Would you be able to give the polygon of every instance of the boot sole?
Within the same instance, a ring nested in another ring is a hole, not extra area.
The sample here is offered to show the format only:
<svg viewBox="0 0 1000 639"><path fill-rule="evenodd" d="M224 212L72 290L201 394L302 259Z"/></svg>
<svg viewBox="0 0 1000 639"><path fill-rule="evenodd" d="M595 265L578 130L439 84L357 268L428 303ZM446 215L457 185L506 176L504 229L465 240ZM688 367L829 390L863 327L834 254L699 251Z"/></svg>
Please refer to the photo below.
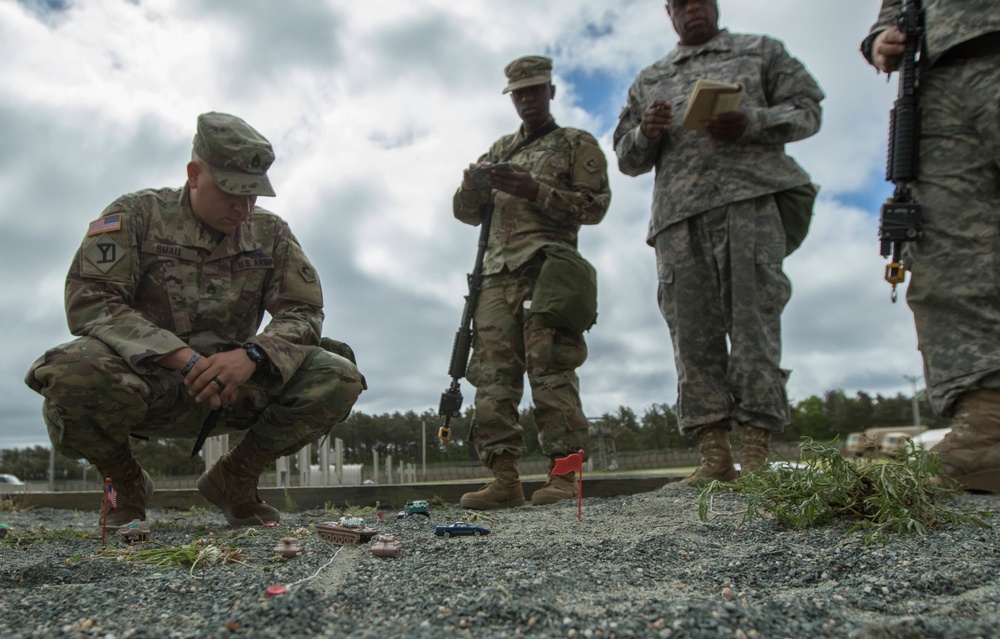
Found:
<svg viewBox="0 0 1000 639"><path fill-rule="evenodd" d="M475 510L495 510L512 508L524 505L525 499L521 497L501 502L480 501L475 499L468 499L462 498L460 501L460 507Z"/></svg>
<svg viewBox="0 0 1000 639"><path fill-rule="evenodd" d="M532 500L532 505L538 506L551 505L562 501L577 500L577 495L566 497L543 497L536 500L533 495Z"/></svg>
<svg viewBox="0 0 1000 639"><path fill-rule="evenodd" d="M957 481L968 491L972 491L992 493L996 493L1000 492L1000 468L998 468L952 477Z"/></svg>
<svg viewBox="0 0 1000 639"><path fill-rule="evenodd" d="M259 525L265 522L258 517L253 517L240 519L233 516L225 497L208 475L206 472L199 479L197 483L197 489L206 499L222 511L227 521L231 526L254 525ZM276 510L273 521L280 522L280 513Z"/></svg>

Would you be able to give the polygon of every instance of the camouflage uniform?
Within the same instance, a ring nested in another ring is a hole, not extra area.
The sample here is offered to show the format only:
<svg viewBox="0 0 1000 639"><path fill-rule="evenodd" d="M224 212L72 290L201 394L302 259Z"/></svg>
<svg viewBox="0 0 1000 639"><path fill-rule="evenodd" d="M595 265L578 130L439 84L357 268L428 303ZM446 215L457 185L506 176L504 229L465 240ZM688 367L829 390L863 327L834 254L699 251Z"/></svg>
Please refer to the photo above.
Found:
<svg viewBox="0 0 1000 639"><path fill-rule="evenodd" d="M912 273L906 299L914 315L927 386L936 409L951 416L957 397L980 388L1000 389L1000 273L997 262L1000 251L1000 81L1000 14L996 0L924 0L926 38L919 78L922 111L919 174L913 189L917 201L922 205L924 235L920 240L904 245L904 257ZM883 2L878 19L861 48L870 62L873 39L894 22L903 2Z"/></svg>
<svg viewBox="0 0 1000 639"><path fill-rule="evenodd" d="M810 178L784 150L784 144L812 136L820 127L822 91L802 64L787 53L781 42L765 36L733 34L723 30L707 42L693 46L677 45L672 52L640 73L633 83L613 138L621 172L635 176L656 168L652 213L647 240L655 248L659 278L658 303L671 331L678 376L678 411L681 432L692 435L709 426L731 429L734 421L779 433L787 423L786 371L780 368L780 315L790 296L790 285L781 267L785 252L785 237L773 193L809 183ZM683 131L680 117L698 77L744 85L742 104L748 115L748 128L737 141L719 141L700 131ZM658 98L672 102L675 120L659 139L649 140L639 129L644 110Z"/></svg>
<svg viewBox="0 0 1000 639"><path fill-rule="evenodd" d="M473 441L481 458L488 466L494 453L507 452L520 456L525 450L518 414L525 371L531 386L535 417L542 449L547 455L564 454L588 447L588 423L580 403L578 378L574 370L585 361L588 352L582 335L567 329L549 327L539 318L525 318L546 245L559 244L576 247L580 224L596 224L602 220L611 201L606 160L593 135L578 129L561 127L519 150L509 161L527 168L540 184L538 199L533 202L498 191L493 194L495 204L488 247L484 259L484 284L474 316L474 349L466 377L476 388ZM452 201L455 217L476 226L492 192L486 189L466 190L459 188ZM498 162L525 137L523 129L498 139L479 160Z"/></svg>
<svg viewBox="0 0 1000 639"><path fill-rule="evenodd" d="M242 388L238 402L221 410L215 433L250 429L264 449L278 455L290 454L325 433L347 416L365 383L354 363L319 347L323 316L320 280L286 223L274 214L256 207L238 229L217 242L192 212L187 185L182 189L145 190L118 198L92 226L71 264L66 283L66 307L69 330L80 338L51 349L31 366L25 383L45 397L43 413L55 450L71 458L104 459L135 434L154 437L196 437L210 410L189 396L180 373L157 365L157 359L187 345L205 355L235 349L251 339L266 353L269 362ZM261 334L255 335L266 310L272 318Z"/></svg>

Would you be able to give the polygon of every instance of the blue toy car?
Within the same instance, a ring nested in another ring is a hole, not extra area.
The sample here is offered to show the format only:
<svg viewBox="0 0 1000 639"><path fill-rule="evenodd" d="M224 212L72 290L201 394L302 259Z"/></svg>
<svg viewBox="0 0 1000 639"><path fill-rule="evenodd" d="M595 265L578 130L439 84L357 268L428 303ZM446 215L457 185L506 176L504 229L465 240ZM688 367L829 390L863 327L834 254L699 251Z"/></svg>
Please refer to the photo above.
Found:
<svg viewBox="0 0 1000 639"><path fill-rule="evenodd" d="M468 535L479 536L489 534L490 529L480 526L471 525L464 522L456 522L449 525L435 526L435 535L447 537L455 536Z"/></svg>

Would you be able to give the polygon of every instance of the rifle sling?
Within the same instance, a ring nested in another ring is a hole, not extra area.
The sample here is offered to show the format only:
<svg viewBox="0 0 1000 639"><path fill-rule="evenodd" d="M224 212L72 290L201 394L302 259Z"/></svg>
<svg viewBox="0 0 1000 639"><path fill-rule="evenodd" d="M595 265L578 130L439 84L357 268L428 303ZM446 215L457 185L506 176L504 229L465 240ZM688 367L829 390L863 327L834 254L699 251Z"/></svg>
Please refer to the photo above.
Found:
<svg viewBox="0 0 1000 639"><path fill-rule="evenodd" d="M518 151L550 133L560 128L555 121L550 119L547 123L519 143L510 151L505 155L503 161L509 161Z"/></svg>

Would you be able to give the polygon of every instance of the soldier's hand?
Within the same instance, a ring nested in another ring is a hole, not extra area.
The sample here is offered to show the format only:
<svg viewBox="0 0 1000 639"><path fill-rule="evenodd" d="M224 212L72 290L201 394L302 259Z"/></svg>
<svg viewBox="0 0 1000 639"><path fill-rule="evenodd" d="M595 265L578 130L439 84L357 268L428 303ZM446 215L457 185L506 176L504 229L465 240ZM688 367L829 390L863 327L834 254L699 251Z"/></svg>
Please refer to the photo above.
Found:
<svg viewBox="0 0 1000 639"><path fill-rule="evenodd" d="M746 130L749 120L746 111L742 107L736 110L719 114L708 120L706 126L706 132L714 139L731 141L740 138Z"/></svg>
<svg viewBox="0 0 1000 639"><path fill-rule="evenodd" d="M534 201L538 198L539 184L533 177L528 169L515 164L511 164L511 170L494 170L489 175L491 185L496 189L514 196Z"/></svg>
<svg viewBox="0 0 1000 639"><path fill-rule="evenodd" d="M241 347L199 359L195 366L185 379L189 394L199 403L207 402L214 409L231 405L237 401L240 387L250 379L256 370L256 365Z"/></svg>
<svg viewBox="0 0 1000 639"><path fill-rule="evenodd" d="M673 120L673 114L672 105L669 101L663 100L656 100L644 111L640 126L640 130L644 136L650 139L655 139L660 137L663 133L671 124Z"/></svg>
<svg viewBox="0 0 1000 639"><path fill-rule="evenodd" d="M876 37L872 47L872 56L875 67L884 72L889 73L898 70L905 48L906 35L895 26L891 26Z"/></svg>
<svg viewBox="0 0 1000 639"><path fill-rule="evenodd" d="M470 177L470 171L483 165L489 163L487 162L485 163L475 163L471 164L463 171L463 175L462 188L465 190L473 190L476 188Z"/></svg>

